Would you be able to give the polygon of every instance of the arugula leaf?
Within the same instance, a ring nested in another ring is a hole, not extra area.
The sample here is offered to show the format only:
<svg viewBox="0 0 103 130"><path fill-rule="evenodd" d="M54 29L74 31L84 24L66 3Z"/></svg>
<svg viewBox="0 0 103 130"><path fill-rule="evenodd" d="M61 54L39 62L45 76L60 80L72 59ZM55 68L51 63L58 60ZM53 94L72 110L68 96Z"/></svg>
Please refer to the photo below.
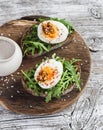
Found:
<svg viewBox="0 0 103 130"><path fill-rule="evenodd" d="M48 103L52 98L53 91L49 91L46 97L45 102Z"/></svg>
<svg viewBox="0 0 103 130"><path fill-rule="evenodd" d="M31 52L33 56L34 55L36 50L39 49L40 51L39 52L40 54L44 52L45 51L47 51L48 53L49 49L50 48L45 47L42 43L38 42L28 41L25 43L28 47L24 52L24 54L29 53Z"/></svg>
<svg viewBox="0 0 103 130"><path fill-rule="evenodd" d="M33 25L32 28L31 32L28 34L27 35L23 41L22 49L24 50L24 55L29 55L30 54L34 56L36 52L37 53L40 53L41 54L46 51L47 53L49 51L52 45L42 42L39 38L37 34L37 31L38 25Z"/></svg>
<svg viewBox="0 0 103 130"><path fill-rule="evenodd" d="M73 80L74 83L75 81L76 85L76 86L79 90L80 91L81 91L80 82L78 79L79 79L79 74L77 72L76 67L71 64L72 62L71 60L71 63L66 61L65 64L66 69L70 71L70 75L72 76Z"/></svg>
<svg viewBox="0 0 103 130"><path fill-rule="evenodd" d="M46 20L50 20L50 18L39 18L39 22L44 22Z"/></svg>
<svg viewBox="0 0 103 130"><path fill-rule="evenodd" d="M69 86L73 84L74 83L76 84L76 88L80 91L81 91L80 80L80 73L77 72L77 69L75 65L76 62L81 61L78 59L73 59L69 61L68 61L63 58L59 58L61 57L56 56L56 54L53 54L52 57L54 59L61 62L63 65L63 69L64 71L60 80L55 86L49 89L45 89L41 88L35 80L34 78L34 74L36 70L36 69L40 63L36 65L36 66L35 70L34 68L32 68L28 71L27 72L21 71L23 75L25 80L26 80L26 84L28 88L32 89L34 91L35 95L40 96L38 95L44 94L46 95L45 100L47 102L49 102L53 97L58 98L62 97L61 96L65 91L65 90L69 88Z"/></svg>

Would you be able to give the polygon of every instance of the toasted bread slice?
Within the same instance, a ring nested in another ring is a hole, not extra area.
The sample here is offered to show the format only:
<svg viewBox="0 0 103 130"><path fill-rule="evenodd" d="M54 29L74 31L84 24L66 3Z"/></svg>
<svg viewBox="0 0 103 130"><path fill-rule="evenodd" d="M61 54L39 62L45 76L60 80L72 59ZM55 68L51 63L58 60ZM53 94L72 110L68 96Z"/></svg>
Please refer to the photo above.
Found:
<svg viewBox="0 0 103 130"><path fill-rule="evenodd" d="M23 88L29 93L34 96L36 96L34 91L30 88L28 88L26 84L26 79L25 81L23 77L21 80ZM70 92L75 88L76 88L76 84L74 83L69 86L67 88L61 96L65 95ZM81 68L79 62L78 64L76 64L78 74L79 72L80 74L81 75ZM46 94L41 94L40 97L46 97ZM81 76L78 78L80 79Z"/></svg>
<svg viewBox="0 0 103 130"><path fill-rule="evenodd" d="M71 34L70 34L65 41L59 44L55 44L53 45L52 46L49 51L49 52L53 50L57 49L68 44L72 41L73 37ZM26 30L21 39L21 46L23 53L25 50L22 46L23 45L23 41L28 34L30 33L32 28L30 26L30 28ZM29 58L33 58L46 54L47 52L46 51L41 54L42 53L35 53L34 55L30 54L26 54L26 56Z"/></svg>
<svg viewBox="0 0 103 130"><path fill-rule="evenodd" d="M52 46L49 51L49 52L53 50L57 49L68 44L72 41L73 37L73 35L71 34L69 34L66 40L59 44L52 45ZM24 17L21 19L25 20L29 19L27 20L32 22L31 23L33 22L30 20L33 20L37 23L34 24L39 24L40 22L39 18L51 19L49 18L51 17L39 16L35 16L37 17L33 16L34 17L31 17L28 19L28 17ZM21 40L20 44L21 42L21 46L23 53L25 50L25 46L23 49L23 42L26 36L31 33L32 27L31 25L30 29L29 27L22 36ZM47 53L47 51L44 51L42 54L37 52L36 51L34 55L33 55L30 53L25 55L29 58L35 58L35 57L43 55Z"/></svg>

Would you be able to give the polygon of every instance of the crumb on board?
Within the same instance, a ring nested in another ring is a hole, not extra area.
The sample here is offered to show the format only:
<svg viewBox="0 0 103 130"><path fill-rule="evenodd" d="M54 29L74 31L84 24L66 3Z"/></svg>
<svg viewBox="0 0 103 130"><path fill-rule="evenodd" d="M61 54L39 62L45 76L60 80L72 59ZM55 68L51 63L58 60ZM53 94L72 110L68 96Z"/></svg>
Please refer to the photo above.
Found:
<svg viewBox="0 0 103 130"><path fill-rule="evenodd" d="M17 89L17 93L20 93L19 89L18 91Z"/></svg>
<svg viewBox="0 0 103 130"><path fill-rule="evenodd" d="M11 98L13 98L13 95L11 95Z"/></svg>

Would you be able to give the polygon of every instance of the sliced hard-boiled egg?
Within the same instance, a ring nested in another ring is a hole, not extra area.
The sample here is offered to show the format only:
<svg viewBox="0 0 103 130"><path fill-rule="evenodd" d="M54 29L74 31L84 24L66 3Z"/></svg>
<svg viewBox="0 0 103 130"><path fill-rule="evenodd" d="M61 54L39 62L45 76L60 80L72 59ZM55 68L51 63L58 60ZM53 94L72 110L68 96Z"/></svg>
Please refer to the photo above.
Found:
<svg viewBox="0 0 103 130"><path fill-rule="evenodd" d="M37 69L36 70L34 76L34 78L38 83L40 87L46 89L54 87L60 80L63 72L63 66L61 62L59 61L54 60L56 59L49 59L41 63Z"/></svg>
<svg viewBox="0 0 103 130"><path fill-rule="evenodd" d="M68 31L67 27L63 24L57 21L50 20L46 20L48 21L45 21L39 24L38 28L37 32L38 30L38 36L41 41L52 44L55 44L65 41L68 35Z"/></svg>

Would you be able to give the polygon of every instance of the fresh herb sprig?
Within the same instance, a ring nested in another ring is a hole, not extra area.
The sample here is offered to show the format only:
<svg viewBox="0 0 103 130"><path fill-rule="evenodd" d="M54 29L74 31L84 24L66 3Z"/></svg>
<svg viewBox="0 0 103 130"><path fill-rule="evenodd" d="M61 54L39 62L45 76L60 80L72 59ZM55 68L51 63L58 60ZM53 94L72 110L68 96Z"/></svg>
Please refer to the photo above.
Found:
<svg viewBox="0 0 103 130"><path fill-rule="evenodd" d="M53 87L49 89L45 89L41 88L35 80L34 77L34 75L36 68L35 69L33 68L31 69L27 72L22 71L23 77L24 75L24 79L26 82L26 87L31 89L34 93L36 96L45 95L46 95L45 100L47 102L49 102L53 97L58 98L62 97L61 96L65 91L67 89L73 84L75 83L76 87L79 91L81 91L80 80L80 74L77 70L77 68L75 64L77 62L81 60L77 59L73 59L69 61L68 61L63 58L61 58L57 56L55 54L51 57L54 59L61 62L63 65L63 73L61 78L59 82Z"/></svg>
<svg viewBox="0 0 103 130"><path fill-rule="evenodd" d="M49 52L52 46L51 44L48 44L40 40L37 34L37 30L38 26L37 24L35 25L33 25L31 30L24 39L22 44L22 48L24 53L24 55L30 55L34 56L37 52L37 54L42 54L44 52ZM52 20L60 22L66 26L70 35L72 32L73 34L74 28L71 23L64 19L52 18L47 18L49 19L45 18L41 18L40 17L39 22L42 22L46 20Z"/></svg>
<svg viewBox="0 0 103 130"><path fill-rule="evenodd" d="M42 53L46 51L46 52L50 52L49 51L51 47L51 45L43 42L38 38L37 31L38 25L34 25L33 24L32 29L28 35L27 33L27 35L23 41L23 45L22 48L24 52L24 55L30 55L30 54L34 56L36 52L37 53L42 54Z"/></svg>

